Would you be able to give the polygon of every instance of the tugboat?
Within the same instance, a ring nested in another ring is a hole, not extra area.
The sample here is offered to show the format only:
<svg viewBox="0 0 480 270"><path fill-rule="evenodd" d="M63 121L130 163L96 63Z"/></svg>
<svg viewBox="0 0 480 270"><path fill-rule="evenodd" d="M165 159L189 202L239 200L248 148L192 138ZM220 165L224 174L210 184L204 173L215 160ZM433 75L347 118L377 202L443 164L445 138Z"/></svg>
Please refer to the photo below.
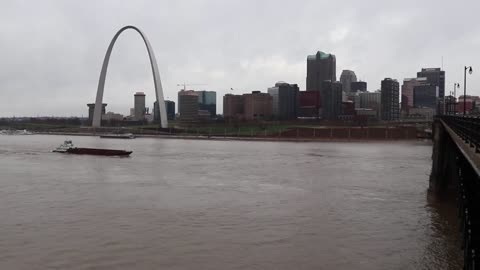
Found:
<svg viewBox="0 0 480 270"><path fill-rule="evenodd" d="M107 156L128 156L133 152L131 151L120 150L108 149L84 148L79 148L74 146L71 140L66 140L65 142L58 147L52 151L55 152L62 153L75 154L96 155Z"/></svg>

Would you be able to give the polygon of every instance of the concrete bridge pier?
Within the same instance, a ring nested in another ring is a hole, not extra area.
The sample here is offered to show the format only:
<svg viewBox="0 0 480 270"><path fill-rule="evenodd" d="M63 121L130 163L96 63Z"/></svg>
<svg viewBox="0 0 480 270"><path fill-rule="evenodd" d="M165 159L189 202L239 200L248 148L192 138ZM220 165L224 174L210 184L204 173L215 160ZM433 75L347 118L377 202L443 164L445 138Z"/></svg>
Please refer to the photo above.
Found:
<svg viewBox="0 0 480 270"><path fill-rule="evenodd" d="M432 166L432 170L430 175L429 188L430 191L437 192L453 191L457 190L458 182L458 163L459 153L457 147L440 121L434 121L432 126L433 138Z"/></svg>

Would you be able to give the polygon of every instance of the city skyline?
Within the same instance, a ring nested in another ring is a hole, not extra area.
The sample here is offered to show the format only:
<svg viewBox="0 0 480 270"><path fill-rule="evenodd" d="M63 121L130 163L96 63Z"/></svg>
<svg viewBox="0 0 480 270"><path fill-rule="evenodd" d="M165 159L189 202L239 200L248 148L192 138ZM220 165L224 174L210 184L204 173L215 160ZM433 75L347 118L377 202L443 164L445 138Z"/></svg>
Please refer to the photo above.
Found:
<svg viewBox="0 0 480 270"><path fill-rule="evenodd" d="M2 5L1 16L0 56L5 64L0 67L0 117L49 115L64 116L86 116L85 103L93 103L104 52L114 32L123 25L132 24L142 29L152 42L165 90L165 98L175 101L180 83L203 83L207 85L192 89L217 91L217 111L222 111L223 101L220 97L227 93L241 94L257 90L264 92L279 80L299 85L300 90L305 90L306 58L318 50L336 55L337 76L345 69L354 70L359 80L367 81L370 92L379 89L381 80L389 76L402 82L404 78L412 78L422 68L439 67L443 65L446 75L445 92L452 91L454 81L462 84L457 94L463 94L463 65L473 66L474 74L467 77L467 94L480 95L480 59L475 55L479 42L479 30L475 28L473 11L479 4L471 0L462 6L452 3L440 3L435 13L429 12L429 3L417 3L414 11L407 2L395 4L371 1L364 7L352 8L350 2L331 4L306 1L299 3L279 4L275 2L254 3L247 1L228 5L212 1L166 4L150 2L118 4L108 1L92 4L68 4L58 1L42 3L11 3ZM131 94L136 91L145 91L148 105L153 103L154 87L144 46L134 33L125 33L125 37L120 37L113 54L105 88L105 102L109 104L108 110L125 113L131 106ZM297 20L288 23L267 19L287 10L295 13ZM321 6L340 11L334 16L319 16L315 10ZM464 14L456 20L445 20L448 15ZM114 5L118 15L105 16ZM433 31L436 35L425 37L423 31ZM293 45L283 42L287 36L293 39ZM243 18L238 11L246 11L249 21ZM218 24L228 18L227 25ZM415 30L421 23L422 31ZM371 10L372 4L376 6L375 12ZM129 12L135 6L137 12Z"/></svg>

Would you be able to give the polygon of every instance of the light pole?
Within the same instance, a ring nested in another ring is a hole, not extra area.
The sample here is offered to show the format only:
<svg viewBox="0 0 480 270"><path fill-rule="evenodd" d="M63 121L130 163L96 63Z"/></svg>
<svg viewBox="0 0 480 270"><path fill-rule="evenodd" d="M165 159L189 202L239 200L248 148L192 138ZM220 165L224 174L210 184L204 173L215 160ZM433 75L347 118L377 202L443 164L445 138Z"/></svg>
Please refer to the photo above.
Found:
<svg viewBox="0 0 480 270"><path fill-rule="evenodd" d="M454 109L453 111L455 115L456 113L456 106L457 102L456 97L456 89L459 88L460 88L460 84L458 83L454 83L454 89L453 93L454 99Z"/></svg>
<svg viewBox="0 0 480 270"><path fill-rule="evenodd" d="M469 70L469 74L472 74L473 70L471 66L467 67L466 65L464 68L464 99L463 97L464 101L464 110L463 114L465 117L466 113L466 74L467 70Z"/></svg>
<svg viewBox="0 0 480 270"><path fill-rule="evenodd" d="M454 88L453 95L455 99L456 97L456 89L460 87L460 84L458 83L454 83Z"/></svg>

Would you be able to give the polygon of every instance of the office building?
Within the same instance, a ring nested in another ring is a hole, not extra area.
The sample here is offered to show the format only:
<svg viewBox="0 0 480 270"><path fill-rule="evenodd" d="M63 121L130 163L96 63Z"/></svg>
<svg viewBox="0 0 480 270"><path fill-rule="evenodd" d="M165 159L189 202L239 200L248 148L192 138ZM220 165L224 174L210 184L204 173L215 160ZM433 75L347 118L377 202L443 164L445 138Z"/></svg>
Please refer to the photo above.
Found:
<svg viewBox="0 0 480 270"><path fill-rule="evenodd" d="M89 103L88 105L87 103L88 109L88 125L91 125L93 120L93 116L95 107L95 103ZM102 116L105 115L106 111L106 108L107 104L105 103L102 104L102 109L101 114Z"/></svg>
<svg viewBox="0 0 480 270"><path fill-rule="evenodd" d="M452 95L450 95L445 97L445 106L446 108L445 113L448 115L452 115L456 113L456 98Z"/></svg>
<svg viewBox="0 0 480 270"><path fill-rule="evenodd" d="M277 82L274 87L269 88L268 92L272 97L272 113L274 117L279 120L292 120L297 118L298 114L298 97L299 89L297 84L290 84L283 82Z"/></svg>
<svg viewBox="0 0 480 270"><path fill-rule="evenodd" d="M175 102L173 101L165 100L165 107L167 116L167 120L174 120L175 118ZM160 112L159 107L157 101L155 101L154 104L154 113L153 111L154 118L154 122L159 123L160 121Z"/></svg>
<svg viewBox="0 0 480 270"><path fill-rule="evenodd" d="M242 119L244 114L244 97L241 95L226 94L223 98L223 115L225 119Z"/></svg>
<svg viewBox="0 0 480 270"><path fill-rule="evenodd" d="M134 95L134 120L140 121L144 120L144 116L146 111L145 104L145 96L144 92L136 92Z"/></svg>
<svg viewBox="0 0 480 270"><path fill-rule="evenodd" d="M437 109L438 101L438 90L439 92L438 86L434 85L427 84L423 85L418 85L414 87L414 107L419 108L429 108L434 109L434 113Z"/></svg>
<svg viewBox="0 0 480 270"><path fill-rule="evenodd" d="M199 111L198 95L195 91L191 90L182 90L178 92L178 108L179 116L181 121L197 121L198 119L198 109Z"/></svg>
<svg viewBox="0 0 480 270"><path fill-rule="evenodd" d="M320 116L321 100L321 95L320 91L299 91L299 105L298 116L301 117L313 117L317 118Z"/></svg>
<svg viewBox="0 0 480 270"><path fill-rule="evenodd" d="M344 92L348 94L349 93L352 91L351 88L351 84L355 82L357 82L357 78L354 72L350 70L343 70L340 77L340 81L342 84L342 88Z"/></svg>
<svg viewBox="0 0 480 270"><path fill-rule="evenodd" d="M432 85L434 85L438 87L438 93L437 97L438 97L436 112L438 114L444 114L445 104L444 106L445 86L445 71L441 70L441 68L422 68L421 72L417 72L417 77L425 77L426 79L426 83Z"/></svg>
<svg viewBox="0 0 480 270"><path fill-rule="evenodd" d="M244 106L244 120L269 120L272 116L272 107L273 99L271 95L267 93L262 93L259 91L252 91L252 94L243 94Z"/></svg>
<svg viewBox="0 0 480 270"><path fill-rule="evenodd" d="M155 123L159 123L160 121L160 111L157 101L155 101L153 105L153 113L154 121ZM165 104L166 106L166 102L165 100ZM168 120L170 120L169 118Z"/></svg>
<svg viewBox="0 0 480 270"><path fill-rule="evenodd" d="M361 81L357 81L359 82L352 82L350 85L350 92L366 92L367 90L367 82Z"/></svg>
<svg viewBox="0 0 480 270"><path fill-rule="evenodd" d="M458 99L456 110L457 114L463 114L464 112L464 108L466 114L470 114L480 102L480 97L467 95L465 99L465 96L461 95Z"/></svg>
<svg viewBox="0 0 480 270"><path fill-rule="evenodd" d="M342 113L342 84L339 82L323 81L321 89L322 89L321 93L322 105L322 118L328 120L336 120Z"/></svg>
<svg viewBox="0 0 480 270"><path fill-rule="evenodd" d="M332 82L336 81L336 60L335 55L331 54L327 54L323 52L319 51L314 55L309 55L307 58L307 67L306 90L309 91L322 91L322 82L327 80Z"/></svg>
<svg viewBox="0 0 480 270"><path fill-rule="evenodd" d="M278 87L272 87L274 88L269 88L267 91L268 94L272 96L272 115L276 118L278 119L279 111L279 91Z"/></svg>
<svg viewBox="0 0 480 270"><path fill-rule="evenodd" d="M385 78L381 83L381 119L385 121L391 121L398 120L400 116L399 103L399 85L398 81L390 78Z"/></svg>
<svg viewBox="0 0 480 270"><path fill-rule="evenodd" d="M175 116L176 112L175 107L175 101L165 100L165 105L167 116L167 120L175 120Z"/></svg>
<svg viewBox="0 0 480 270"><path fill-rule="evenodd" d="M207 111L210 113L210 117L216 117L217 114L216 109L216 92L214 91L208 91L202 90L204 91L195 91L198 95L199 110L202 110Z"/></svg>
<svg viewBox="0 0 480 270"><path fill-rule="evenodd" d="M445 91L445 71L441 70L441 68L422 68L420 72L417 72L417 78L426 78L426 82L429 84L434 85L439 87L439 91L438 96L439 98L443 99Z"/></svg>
<svg viewBox="0 0 480 270"><path fill-rule="evenodd" d="M427 82L427 78L421 77L423 78L408 78L404 79L402 86L401 93L401 102L402 106L401 107L404 112L408 113L409 108L415 107L414 106L414 87L426 84Z"/></svg>
<svg viewBox="0 0 480 270"><path fill-rule="evenodd" d="M365 109L369 109L374 110L378 113L380 109L381 99L381 92L377 91L378 92L367 92L359 93L359 108Z"/></svg>

